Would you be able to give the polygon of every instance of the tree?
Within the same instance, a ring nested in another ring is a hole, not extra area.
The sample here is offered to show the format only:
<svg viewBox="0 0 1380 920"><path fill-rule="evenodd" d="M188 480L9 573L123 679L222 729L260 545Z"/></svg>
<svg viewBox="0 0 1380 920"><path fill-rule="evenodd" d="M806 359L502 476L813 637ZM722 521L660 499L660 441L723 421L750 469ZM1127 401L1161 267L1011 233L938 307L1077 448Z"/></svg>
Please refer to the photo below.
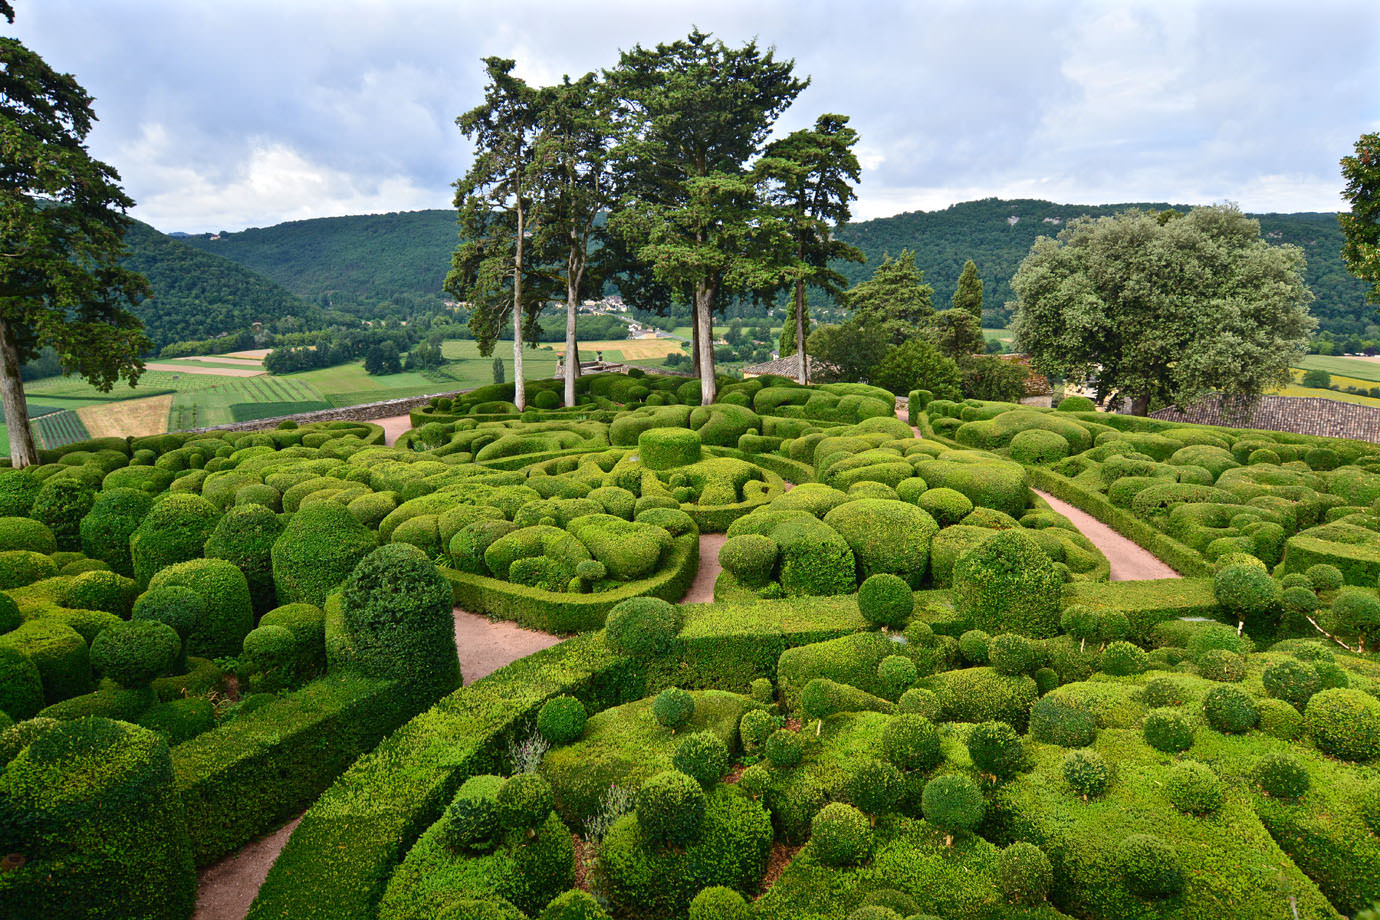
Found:
<svg viewBox="0 0 1380 920"><path fill-rule="evenodd" d="M784 277L792 289L791 313L782 331L780 355L797 354L797 381L809 382L805 347L808 325L807 284L837 298L846 280L830 265L837 261L863 262L865 258L859 249L833 238L833 228L847 222L851 214L849 202L856 197L852 186L859 181L860 166L853 150L858 138L845 115L821 114L811 130L799 130L768 145L759 166L771 183L768 197L786 219L794 248L793 261Z"/></svg>
<svg viewBox="0 0 1380 920"><path fill-rule="evenodd" d="M1369 298L1380 304L1380 132L1361 135L1356 143L1354 156L1345 157L1340 161L1346 184L1343 195L1351 203L1352 211L1338 216L1344 236L1342 257L1351 273L1372 285Z"/></svg>
<svg viewBox="0 0 1380 920"><path fill-rule="evenodd" d="M928 389L936 398L956 400L961 399L959 366L929 342L922 339L913 340L890 348L871 374L871 382L898 395L906 395L914 389Z"/></svg>
<svg viewBox="0 0 1380 920"><path fill-rule="evenodd" d="M563 267L559 272L564 283L566 305L564 405L575 406L575 380L578 375L577 312L583 295L597 287L589 273L591 259L604 234L596 219L611 206L613 198L611 151L615 128L612 118L612 99L606 87L592 72L572 82L568 76L558 85L541 90L537 105L540 130L534 149L535 183L541 197L541 215L534 245L562 255Z"/></svg>
<svg viewBox="0 0 1380 920"><path fill-rule="evenodd" d="M367 353L364 364L366 373L373 375L393 374L401 372L402 368L398 346L391 340L386 340L372 346Z"/></svg>
<svg viewBox="0 0 1380 920"><path fill-rule="evenodd" d="M898 345L921 334L923 328L934 314L932 303L933 291L931 286L923 282L923 272L916 268L913 250L903 250L895 260L888 257L874 270L871 278L856 285L843 294L843 305L854 311L856 320L863 325L879 328L890 343Z"/></svg>
<svg viewBox="0 0 1380 920"><path fill-rule="evenodd" d="M1019 346L1044 374L1078 381L1096 373L1098 399L1129 397L1135 414L1145 414L1153 405L1191 405L1216 389L1228 404L1247 405L1263 392L1290 383L1289 364L1301 356L1315 322L1306 310L1312 296L1302 281L1303 254L1296 246L1271 246L1260 238L1259 224L1229 204L1197 208L1176 220L1134 209L1109 217L1073 220L1055 239L1039 237L1012 280L1018 303L1013 327Z"/></svg>
<svg viewBox="0 0 1380 920"><path fill-rule="evenodd" d="M71 75L59 74L16 39L0 38L0 231L0 397L8 427L13 467L35 464L38 458L29 424L20 367L51 347L66 373L78 373L102 391L109 391L118 379L134 385L144 368L138 356L152 346L130 308L150 294L145 277L122 266L125 233L133 221L126 214L134 202L122 192L116 170L91 156L83 143L95 120L90 97ZM0 2L0 15L13 22L13 13L8 3Z"/></svg>
<svg viewBox="0 0 1380 920"><path fill-rule="evenodd" d="M494 355L492 363L492 381L495 385L504 383L505 371L504 365L500 356Z"/></svg>
<svg viewBox="0 0 1380 920"><path fill-rule="evenodd" d="M1302 376L1301 382L1302 386L1312 388L1321 388L1326 389L1331 387L1332 383L1330 374L1326 371L1315 369L1305 370Z"/></svg>
<svg viewBox="0 0 1380 920"><path fill-rule="evenodd" d="M930 325L930 335L934 343L943 354L955 359L970 355L984 353L986 345L978 320L967 310L955 308L935 313Z"/></svg>
<svg viewBox="0 0 1380 920"><path fill-rule="evenodd" d="M773 50L761 51L754 41L734 50L696 29L686 39L648 49L639 45L622 54L618 68L608 75L620 104L619 118L625 131L617 152L622 188L620 205L608 225L656 282L693 306L693 338L704 405L712 404L716 395L711 314L728 294L773 287L780 278L790 240L786 229L763 201L762 178L750 169L775 121L809 83L793 77L793 61L776 61Z"/></svg>
<svg viewBox="0 0 1380 920"><path fill-rule="evenodd" d="M975 262L969 258L965 263L958 279L952 302L953 309L961 309L973 315L981 329L983 298L983 283L978 274Z"/></svg>
<svg viewBox="0 0 1380 920"><path fill-rule="evenodd" d="M992 355L968 355L959 362L962 391L965 397L990 401L1019 402L1025 395L1025 383L1029 375L1026 366Z"/></svg>
<svg viewBox="0 0 1380 920"><path fill-rule="evenodd" d="M456 118L462 133L476 144L475 159L468 173L456 183L455 205L459 211L462 243L455 249L444 289L471 304L470 324L483 356L489 356L507 315L513 317L515 405L525 409L523 354L524 336L535 338L538 315L547 298L526 253L534 191L531 172L538 117L537 92L511 73L516 62L491 56L484 61L488 79L483 104Z"/></svg>
<svg viewBox="0 0 1380 920"><path fill-rule="evenodd" d="M808 337L806 351L817 359L816 378L823 381L859 382L869 380L874 369L887 353L889 345L881 330L852 321L842 324L822 325L813 330Z"/></svg>

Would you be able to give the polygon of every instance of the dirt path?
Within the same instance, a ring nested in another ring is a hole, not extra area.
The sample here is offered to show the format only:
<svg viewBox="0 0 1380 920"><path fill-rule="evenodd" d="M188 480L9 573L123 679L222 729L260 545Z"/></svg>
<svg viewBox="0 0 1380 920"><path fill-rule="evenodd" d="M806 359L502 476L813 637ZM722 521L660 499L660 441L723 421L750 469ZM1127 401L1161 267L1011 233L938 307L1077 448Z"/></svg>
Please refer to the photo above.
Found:
<svg viewBox="0 0 1380 920"><path fill-rule="evenodd" d="M1178 573L1151 553L1085 512L1070 504L1038 490L1033 490L1046 501L1052 509L1068 518L1106 557L1110 564L1110 581L1124 581L1160 579L1181 577Z"/></svg>
<svg viewBox="0 0 1380 920"><path fill-rule="evenodd" d="M373 424L379 425L384 429L386 445L393 446L401 435L412 428L410 415L405 415L396 416L371 420Z"/></svg>
<svg viewBox="0 0 1380 920"><path fill-rule="evenodd" d="M243 920L274 862L300 820L300 815L273 832L246 845L237 852L199 871L197 906L192 920ZM492 622L485 617L456 608L454 612L455 632L464 685L468 685L505 665L563 641L560 637L525 629L508 622Z"/></svg>
<svg viewBox="0 0 1380 920"><path fill-rule="evenodd" d="M717 533L700 534L699 541L699 565L695 578L681 603L707 603L713 601L714 584L722 568L718 561L718 555L727 538L725 534Z"/></svg>

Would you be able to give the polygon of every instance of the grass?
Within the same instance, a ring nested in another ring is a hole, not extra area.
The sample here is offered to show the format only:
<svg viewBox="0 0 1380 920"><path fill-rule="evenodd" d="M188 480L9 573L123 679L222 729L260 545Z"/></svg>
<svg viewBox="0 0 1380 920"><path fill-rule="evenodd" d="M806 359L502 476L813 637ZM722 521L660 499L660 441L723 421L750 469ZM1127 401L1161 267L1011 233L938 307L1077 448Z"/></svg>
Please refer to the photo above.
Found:
<svg viewBox="0 0 1380 920"><path fill-rule="evenodd" d="M39 446L48 449L53 449L90 438L90 434L77 413L71 410L64 410L46 414L32 420L31 426Z"/></svg>
<svg viewBox="0 0 1380 920"><path fill-rule="evenodd" d="M1289 386L1281 390L1275 391L1275 395L1280 395L1294 397L1305 397L1329 399L1337 401L1373 407L1380 407L1380 399L1333 390L1295 386Z"/></svg>
<svg viewBox="0 0 1380 920"><path fill-rule="evenodd" d="M173 398L168 417L168 430L183 430L331 408L331 403L310 383L303 380L301 374L290 377L263 377L241 378L230 384L211 390L179 393Z"/></svg>
<svg viewBox="0 0 1380 920"><path fill-rule="evenodd" d="M210 389L245 379L236 377L198 374L181 374L163 371L146 371L140 378L137 386L133 387L119 383L108 392L102 392L80 377L55 377L32 382L25 386L26 394L44 403L59 398L66 404L70 400L82 400L84 404L105 403L175 392Z"/></svg>
<svg viewBox="0 0 1380 920"><path fill-rule="evenodd" d="M983 328L982 332L985 338L989 340L995 340L1004 343L1008 343L1014 341L1014 334L1009 329L1003 328Z"/></svg>
<svg viewBox="0 0 1380 920"><path fill-rule="evenodd" d="M1300 361L1298 366L1304 369L1316 369L1326 371L1330 374L1355 378L1371 383L1380 382L1380 362L1336 356L1307 355Z"/></svg>

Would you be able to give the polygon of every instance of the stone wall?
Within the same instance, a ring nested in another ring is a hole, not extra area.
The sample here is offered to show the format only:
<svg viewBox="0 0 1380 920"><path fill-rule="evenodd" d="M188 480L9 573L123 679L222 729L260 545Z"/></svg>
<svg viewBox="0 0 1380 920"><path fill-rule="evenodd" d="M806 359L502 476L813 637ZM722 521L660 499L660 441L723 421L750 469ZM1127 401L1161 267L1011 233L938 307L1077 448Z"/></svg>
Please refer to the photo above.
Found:
<svg viewBox="0 0 1380 920"><path fill-rule="evenodd" d="M322 410L312 412L195 429L190 430L196 432L245 431L261 431L275 428L283 421L290 420L302 424L332 421L366 421L403 415L439 396L454 396L458 391L451 390L436 393L347 407Z"/></svg>

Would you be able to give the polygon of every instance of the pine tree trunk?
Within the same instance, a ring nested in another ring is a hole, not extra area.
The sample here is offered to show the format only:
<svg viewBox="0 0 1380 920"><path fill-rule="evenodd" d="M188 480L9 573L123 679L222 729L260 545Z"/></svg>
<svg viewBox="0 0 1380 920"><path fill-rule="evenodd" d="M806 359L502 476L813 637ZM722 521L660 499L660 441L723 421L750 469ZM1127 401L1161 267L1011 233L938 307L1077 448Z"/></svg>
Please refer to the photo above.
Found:
<svg viewBox="0 0 1380 920"><path fill-rule="evenodd" d="M716 386L713 351L712 312L714 289L711 285L701 283L696 286L695 295L695 327L697 334L697 354L699 358L699 375L701 382L701 405L711 405L716 395Z"/></svg>
<svg viewBox="0 0 1380 920"><path fill-rule="evenodd" d="M20 368L20 362L13 329L7 320L0 320L0 400L3 404L4 416L9 433L12 467L17 468L37 464L38 458L29 421Z"/></svg>
<svg viewBox="0 0 1380 920"><path fill-rule="evenodd" d="M802 385L808 383L808 372L805 342L805 288L803 279L796 282L795 299L796 348L798 369L797 378Z"/></svg>
<svg viewBox="0 0 1380 920"><path fill-rule="evenodd" d="M564 405L572 408L576 402L575 381L578 375L577 316L577 298L576 284L572 276L568 273L567 296L567 313L564 379Z"/></svg>
<svg viewBox="0 0 1380 920"><path fill-rule="evenodd" d="M523 342L522 324L523 318L522 283L524 248L524 213L519 195L516 211L517 217L517 228L515 254L513 323L514 331L514 403L519 411L525 410L525 383L522 352Z"/></svg>
<svg viewBox="0 0 1380 920"><path fill-rule="evenodd" d="M692 334L691 338L692 376L699 377L701 367L700 342L699 325L697 320L698 310L698 305L692 306L691 328Z"/></svg>

